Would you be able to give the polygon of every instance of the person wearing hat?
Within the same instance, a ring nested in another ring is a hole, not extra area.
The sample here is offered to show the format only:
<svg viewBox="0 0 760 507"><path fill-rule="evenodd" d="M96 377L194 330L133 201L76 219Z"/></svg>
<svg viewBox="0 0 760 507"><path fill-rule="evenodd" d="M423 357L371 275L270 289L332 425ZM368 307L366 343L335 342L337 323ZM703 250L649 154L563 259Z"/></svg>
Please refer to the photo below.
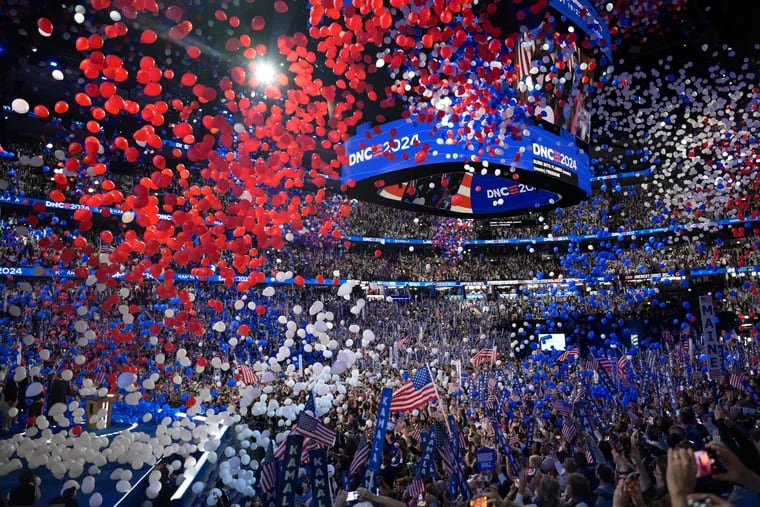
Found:
<svg viewBox="0 0 760 507"><path fill-rule="evenodd" d="M50 503L51 506L75 507L79 507L79 504L76 498L77 489L78 489L76 485L72 485L67 487L65 486L60 495L51 500Z"/></svg>

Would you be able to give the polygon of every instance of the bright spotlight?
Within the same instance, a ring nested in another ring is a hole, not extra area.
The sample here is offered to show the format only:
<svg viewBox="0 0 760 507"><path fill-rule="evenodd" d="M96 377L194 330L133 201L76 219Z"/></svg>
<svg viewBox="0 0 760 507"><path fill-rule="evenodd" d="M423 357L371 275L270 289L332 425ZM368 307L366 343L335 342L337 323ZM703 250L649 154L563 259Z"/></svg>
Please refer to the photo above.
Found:
<svg viewBox="0 0 760 507"><path fill-rule="evenodd" d="M272 65L268 63L263 62L256 65L255 76L257 81L262 84L270 84L274 81L275 75L275 69Z"/></svg>

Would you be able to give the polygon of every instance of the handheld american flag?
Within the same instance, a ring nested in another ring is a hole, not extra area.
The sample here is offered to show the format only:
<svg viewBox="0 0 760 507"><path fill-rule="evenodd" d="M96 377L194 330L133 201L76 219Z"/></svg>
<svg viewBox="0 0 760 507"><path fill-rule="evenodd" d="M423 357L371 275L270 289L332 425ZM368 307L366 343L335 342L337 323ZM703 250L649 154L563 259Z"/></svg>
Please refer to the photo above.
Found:
<svg viewBox="0 0 760 507"><path fill-rule="evenodd" d="M303 441L302 447L301 458L301 463L308 463L309 459L309 451L319 448L319 444L313 439L309 437L305 437ZM282 459L285 454L287 439L283 439L282 441L275 450L274 453L275 458ZM297 429L290 431L300 434Z"/></svg>
<svg viewBox="0 0 760 507"><path fill-rule="evenodd" d="M367 442L366 436L362 435L357 447L357 449L351 463L349 471L350 475L354 475L360 472L361 470L366 464L368 460L370 448Z"/></svg>
<svg viewBox="0 0 760 507"><path fill-rule="evenodd" d="M392 396L391 408L391 412L406 412L420 407L425 405L431 401L437 399L433 382L428 366L424 365L418 369L409 381L395 391Z"/></svg>
<svg viewBox="0 0 760 507"><path fill-rule="evenodd" d="M562 429L562 434L565 439L568 443L572 443L577 433L577 429L575 425L572 421L568 420L564 422Z"/></svg>
<svg viewBox="0 0 760 507"><path fill-rule="evenodd" d="M250 367L246 365L238 365L238 371L241 376L241 381L247 385L257 385L258 381L257 377Z"/></svg>
<svg viewBox="0 0 760 507"><path fill-rule="evenodd" d="M105 385L107 378L107 374L105 370L105 368L100 368L100 369L96 374L94 380L94 384L99 387L103 387Z"/></svg>
<svg viewBox="0 0 760 507"><path fill-rule="evenodd" d="M568 359L569 357L578 358L580 354L579 348L575 347L577 348L572 348L565 351L558 357L558 361L564 361Z"/></svg>
<svg viewBox="0 0 760 507"><path fill-rule="evenodd" d="M314 396L313 391L309 391L304 408L304 412L309 412L316 417L316 404Z"/></svg>
<svg viewBox="0 0 760 507"><path fill-rule="evenodd" d="M567 417L572 414L573 409L571 405L563 400L555 400L553 403L553 409L562 417Z"/></svg>
<svg viewBox="0 0 760 507"><path fill-rule="evenodd" d="M329 428L316 418L310 415L304 411L300 413L296 429L296 432L306 437L309 437L322 444L330 447L334 445L336 438L336 431Z"/></svg>
<svg viewBox="0 0 760 507"><path fill-rule="evenodd" d="M495 361L498 356L498 351L497 353L496 346L488 349L482 349L473 356L472 361L473 365L477 368L485 361Z"/></svg>
<svg viewBox="0 0 760 507"><path fill-rule="evenodd" d="M265 456L262 462L261 475L261 488L263 493L269 492L275 487L277 480L277 463L275 459L275 455L272 440L270 439L269 445Z"/></svg>
<svg viewBox="0 0 760 507"><path fill-rule="evenodd" d="M732 373L728 375L729 385L741 391L744 387L743 384L745 378L744 374L738 374Z"/></svg>

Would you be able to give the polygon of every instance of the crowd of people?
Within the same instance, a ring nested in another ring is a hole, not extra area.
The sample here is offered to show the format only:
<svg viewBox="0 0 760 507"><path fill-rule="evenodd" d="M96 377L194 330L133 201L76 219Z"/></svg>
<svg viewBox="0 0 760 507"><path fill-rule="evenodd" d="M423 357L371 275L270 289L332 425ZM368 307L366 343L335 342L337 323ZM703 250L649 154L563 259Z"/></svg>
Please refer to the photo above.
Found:
<svg viewBox="0 0 760 507"><path fill-rule="evenodd" d="M271 277L286 270L307 278L404 281L524 280L507 292L483 291L477 299L449 298L426 292L393 292L369 282L350 304L330 287L277 286L244 291L221 284L176 281L176 295L167 300L160 283L144 281L139 287L119 279L82 285L80 278L26 279L7 277L3 284L1 429L11 434L30 429L42 431L50 421L62 428L87 423L82 406L89 395L117 394L116 419L133 423L180 412L238 414L239 420L228 420L236 436L258 434L254 447L230 440L219 453L262 465L269 440L281 444L298 410L314 395L317 413L338 431L338 442L329 452L335 505L345 501L347 489L358 490L360 499L384 505L422 500L427 505L454 505L445 481L453 467L445 454L436 455L435 471L416 484L416 466L425 453L421 433L455 431L462 435L460 465L472 495L485 495L493 505L577 505L598 503L676 505L695 486L682 477L668 484L666 471L693 467L691 455L674 449L688 445L714 449L737 488L700 479L697 490L734 499L753 487L751 442L760 443L754 424L757 347L724 329L726 369L743 373L750 389L723 384L719 404L705 397L704 353L688 351L667 336L693 336L692 317L677 314L679 302L660 294L668 278L643 287L626 277L638 274L688 275L694 268L734 268L760 264L757 230L742 236L699 233L528 247L467 246L466 241L483 237L484 229L468 227L441 235L440 229L462 225L450 220L409 216L397 221L400 212L330 196L325 211L341 234L406 238L436 237L466 247L365 244L345 245L340 238L297 232L286 249L262 249L259 269ZM92 269L108 263L130 226L105 219L88 231L77 231L71 216L17 206L3 209L1 264L6 267ZM393 417L375 490L365 488L353 459L363 440L372 439L381 386L398 387L425 363L434 369L441 395L433 405ZM653 223L607 221L605 217L626 217L620 198L603 198L554 213L525 217L536 225L488 229L488 238L600 233L605 227L647 227ZM647 328L651 346L625 351L633 356L615 394L605 390L589 361L559 360L559 355L542 349L543 336L560 331L592 357L621 339L630 341L629 318L658 323ZM204 495L257 504L262 493L247 469L226 459L217 487L197 487ZM758 306L757 286L751 277L742 286L726 287L715 308L755 320ZM29 179L15 172L16 159L5 159L6 196L24 194L45 198L45 179L32 176L42 166L28 158ZM582 428L578 413L568 413L563 401L591 405L598 414L593 428ZM182 479L181 466L172 467L151 485L172 492ZM477 450L498 448L496 469L482 472L478 469ZM471 354L491 347L500 354L487 368L471 366ZM509 462L489 419L497 417L518 467ZM133 271L146 257L136 252L118 260L118 272ZM306 464L299 477L299 502L307 502L311 491ZM202 260L170 263L165 268L187 273L206 264ZM82 484L67 484L58 500L73 502ZM654 373L655 364L670 374L653 384L644 378ZM571 387L583 384L590 394L584 401ZM244 381L241 367L252 366L255 380ZM611 325L596 327L582 320L585 315ZM133 375L133 387L119 384L123 374ZM316 233L323 216L305 222ZM463 376L454 380L453 364L459 364ZM25 471L20 480L28 490L31 478ZM66 413L52 407L60 403L72 406ZM314 365L332 367L332 378ZM604 287L594 281L601 272L606 276ZM224 252L220 260L232 263L235 257ZM539 289L529 284L552 278ZM315 393L303 387L309 378ZM562 278L581 280L563 285Z"/></svg>

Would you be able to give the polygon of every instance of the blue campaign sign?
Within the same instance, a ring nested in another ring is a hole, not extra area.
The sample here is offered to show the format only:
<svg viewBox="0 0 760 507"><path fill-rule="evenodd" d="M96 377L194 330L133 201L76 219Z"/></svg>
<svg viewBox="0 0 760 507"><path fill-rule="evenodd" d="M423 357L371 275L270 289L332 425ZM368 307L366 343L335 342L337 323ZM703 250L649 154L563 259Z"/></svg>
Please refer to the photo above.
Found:
<svg viewBox="0 0 760 507"><path fill-rule="evenodd" d="M477 464L477 468L479 472L487 472L496 470L496 454L495 449L489 448L481 448L476 451Z"/></svg>

